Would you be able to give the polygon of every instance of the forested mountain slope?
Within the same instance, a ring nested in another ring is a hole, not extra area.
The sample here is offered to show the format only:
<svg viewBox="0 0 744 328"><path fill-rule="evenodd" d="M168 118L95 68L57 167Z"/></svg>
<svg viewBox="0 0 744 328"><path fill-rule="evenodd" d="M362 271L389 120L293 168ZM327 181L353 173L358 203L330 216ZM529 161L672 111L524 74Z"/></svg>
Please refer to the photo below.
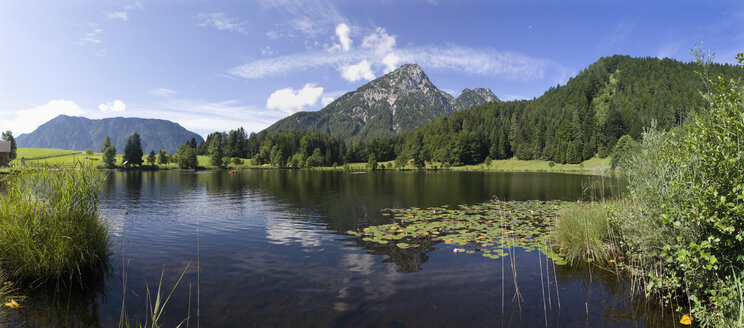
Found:
<svg viewBox="0 0 744 328"><path fill-rule="evenodd" d="M515 156L521 159L543 159L563 163L577 163L598 154L603 157L610 152L618 139L627 133L637 140L645 128L655 119L659 128L666 129L682 124L692 110L704 110L702 98L699 92L703 87L703 79L698 73L703 67L696 63L685 63L670 59L642 58L616 55L601 58L568 81L566 85L552 88L535 100L495 102L452 113L405 136L405 144L398 155L409 158L459 164L479 163L489 156L493 159L503 159ZM744 77L744 70L739 66L714 64L707 67L708 75L735 78Z"/></svg>

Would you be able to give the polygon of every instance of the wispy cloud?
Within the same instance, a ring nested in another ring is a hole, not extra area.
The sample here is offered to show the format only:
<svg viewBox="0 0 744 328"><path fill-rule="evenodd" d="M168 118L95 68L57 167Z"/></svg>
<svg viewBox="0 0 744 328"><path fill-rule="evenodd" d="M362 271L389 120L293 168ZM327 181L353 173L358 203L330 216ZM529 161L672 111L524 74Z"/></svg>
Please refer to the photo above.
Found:
<svg viewBox="0 0 744 328"><path fill-rule="evenodd" d="M149 91L148 93L152 95L164 97L168 97L177 94L177 91L171 89L165 88L157 88Z"/></svg>
<svg viewBox="0 0 744 328"><path fill-rule="evenodd" d="M338 69L342 76L347 72L343 68L352 65L359 65L363 60L367 60L371 69L376 66L378 70L384 71L390 63L416 63L420 65L426 70L433 70L457 72L470 74L501 77L511 80L531 80L543 78L549 70L563 70L560 65L551 61L537 58L514 52L500 51L492 49L481 49L459 46L426 46L398 49L393 49L382 58L376 53L376 49L363 48L353 49L347 52L310 51L265 59L260 59L229 69L228 74L249 79L265 78L285 75L311 69L332 67ZM395 55L396 59L386 62L391 57Z"/></svg>
<svg viewBox="0 0 744 328"><path fill-rule="evenodd" d="M81 44L82 43L88 43L97 44L101 43L101 39L102 31L100 28L94 28L93 30L89 32L84 34L80 39Z"/></svg>
<svg viewBox="0 0 744 328"><path fill-rule="evenodd" d="M121 11L123 12L115 12L107 13L106 16L108 20L115 20L128 21L129 19L127 12Z"/></svg>
<svg viewBox="0 0 744 328"><path fill-rule="evenodd" d="M306 0L302 1L290 0L260 0L259 3L264 9L275 10L286 16L287 22L279 25L285 25L308 36L312 37L329 32L331 28L336 27L337 24L346 22L346 20L332 3L327 0ZM270 31L271 35L276 38L289 35L284 31Z"/></svg>
<svg viewBox="0 0 744 328"><path fill-rule="evenodd" d="M543 78L547 70L556 64L548 60L535 58L515 52L501 51L490 49L479 49L457 46L442 47L438 46L405 49L399 52L402 62L417 63L426 69L459 72L470 74L502 77L511 80L531 80Z"/></svg>
<svg viewBox="0 0 744 328"><path fill-rule="evenodd" d="M169 98L162 101L147 105L134 106L126 111L129 115L141 117L164 119L177 122L186 128L203 136L215 131L225 131L243 126L247 131L260 131L287 115L283 112L244 104L238 100L211 101L200 99L183 99Z"/></svg>
<svg viewBox="0 0 744 328"><path fill-rule="evenodd" d="M632 32L636 28L638 21L637 20L629 22L625 21L620 21L615 27L612 31L608 32L598 44L598 49L603 50L609 50L616 46L620 42L626 39Z"/></svg>
<svg viewBox="0 0 744 328"><path fill-rule="evenodd" d="M142 10L144 10L144 7L141 1L136 1L124 7L124 8L129 11L137 9Z"/></svg>
<svg viewBox="0 0 744 328"><path fill-rule="evenodd" d="M245 33L246 31L245 26L247 23L236 18L227 16L225 13L219 12L214 13L201 13L197 15L197 19L200 21L198 25L204 27L212 27L220 30L234 32L240 32Z"/></svg>
<svg viewBox="0 0 744 328"><path fill-rule="evenodd" d="M671 42L662 46L658 51L656 56L659 58L674 58L674 56L678 51L682 45L682 42Z"/></svg>

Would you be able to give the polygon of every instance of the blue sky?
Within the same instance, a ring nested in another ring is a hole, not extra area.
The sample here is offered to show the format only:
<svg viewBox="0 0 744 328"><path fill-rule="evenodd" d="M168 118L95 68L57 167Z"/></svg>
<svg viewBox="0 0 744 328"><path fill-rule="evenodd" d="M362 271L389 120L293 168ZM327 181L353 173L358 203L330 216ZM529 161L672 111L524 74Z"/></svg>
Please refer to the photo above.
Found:
<svg viewBox="0 0 744 328"><path fill-rule="evenodd" d="M31 132L39 125L60 114L98 118L119 116L169 119L200 134L243 127L256 133L279 119L301 110L318 110L328 102L405 63L419 63L436 86L456 96L464 88L487 87L503 100L539 97L548 88L564 82L600 57L619 54L690 60L689 49L703 42L705 49L717 52L716 61L734 63L734 54L744 51L744 3L740 1L587 1L306 0L212 1L185 0L131 1L82 0L50 1L29 0L25 1L0 1L0 130L12 130L15 135Z"/></svg>

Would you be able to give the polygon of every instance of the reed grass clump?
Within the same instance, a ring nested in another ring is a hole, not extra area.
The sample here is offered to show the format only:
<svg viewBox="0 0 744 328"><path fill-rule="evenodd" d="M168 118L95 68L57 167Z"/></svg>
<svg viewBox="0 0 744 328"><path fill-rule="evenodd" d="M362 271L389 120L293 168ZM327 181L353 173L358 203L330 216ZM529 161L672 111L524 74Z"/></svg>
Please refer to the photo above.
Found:
<svg viewBox="0 0 744 328"><path fill-rule="evenodd" d="M103 174L92 168L84 165L77 169L62 168L56 169L39 167L21 171L8 177L5 186L5 191L0 200L0 267L13 279L30 283L61 282L77 280L84 284L85 275L91 273L100 274L107 261L109 250L109 234L106 225L98 215L99 195L104 178Z"/></svg>
<svg viewBox="0 0 744 328"><path fill-rule="evenodd" d="M553 237L561 253L565 255L566 262L575 264L590 261L600 264L606 263L611 257L612 247L609 241L612 234L610 223L610 216L611 206L606 202L590 202L569 205L559 211L556 227Z"/></svg>

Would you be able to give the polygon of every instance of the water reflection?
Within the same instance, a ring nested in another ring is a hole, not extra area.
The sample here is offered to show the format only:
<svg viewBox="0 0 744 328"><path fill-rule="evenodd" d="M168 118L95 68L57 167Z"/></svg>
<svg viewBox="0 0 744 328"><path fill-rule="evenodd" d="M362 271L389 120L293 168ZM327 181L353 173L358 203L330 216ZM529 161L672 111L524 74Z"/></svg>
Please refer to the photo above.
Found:
<svg viewBox="0 0 744 328"><path fill-rule="evenodd" d="M172 297L165 315L166 322L176 324L195 311L199 289L201 327L383 326L420 327L443 326L518 326L527 327L608 326L666 326L670 314L630 298L627 284L608 273L550 265L541 253L519 251L498 260L452 252L452 246L434 242L407 249L350 239L344 231L390 222L381 209L396 207L423 207L481 203L495 195L501 200L556 199L572 201L585 197L585 187L600 178L542 173L430 172L391 172L351 175L346 173L279 170L253 170L231 175L224 172L142 172L112 173L105 186L101 209L115 233L114 245L119 245L126 226L127 301L131 321L143 320L145 283L155 285L165 267L166 286L170 286L189 262L191 267ZM122 302L121 270L118 266L103 284L104 293L81 299L85 305L71 312L79 326L117 326ZM26 322L39 326L72 321L57 319L30 319ZM123 248L115 247L111 263L123 263ZM609 178L605 187L607 191L620 189L618 182ZM201 265L197 280L196 261ZM55 312L40 310L33 314Z"/></svg>

